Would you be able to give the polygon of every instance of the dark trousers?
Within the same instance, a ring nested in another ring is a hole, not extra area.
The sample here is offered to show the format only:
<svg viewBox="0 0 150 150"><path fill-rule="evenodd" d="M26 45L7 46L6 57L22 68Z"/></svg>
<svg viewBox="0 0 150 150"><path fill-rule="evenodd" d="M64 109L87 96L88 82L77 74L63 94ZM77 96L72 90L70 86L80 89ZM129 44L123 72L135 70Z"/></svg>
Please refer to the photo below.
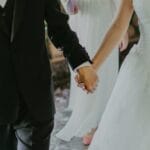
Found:
<svg viewBox="0 0 150 150"><path fill-rule="evenodd" d="M29 114L25 106L21 106L19 117L17 121L13 124L4 125L0 125L0 150L49 150L50 141L50 137L53 127L54 123L52 118L52 120L44 121L40 122L33 119Z"/></svg>
<svg viewBox="0 0 150 150"><path fill-rule="evenodd" d="M15 142L16 144L16 139L15 134L12 133L14 132L10 132L11 130L10 131L10 126L8 125L0 125L0 149L3 150L16 150L16 146Z"/></svg>
<svg viewBox="0 0 150 150"><path fill-rule="evenodd" d="M29 111L25 102L24 101L23 97L20 91L20 109L19 111L17 121L12 124L4 124L0 122L0 150L49 150L50 138L51 133L53 128L54 123L53 119L51 119L43 121L38 121L33 117L31 112ZM8 41L8 37L4 34L2 29L0 25L0 42L3 43L7 41ZM0 50L4 50L2 49L0 49Z"/></svg>

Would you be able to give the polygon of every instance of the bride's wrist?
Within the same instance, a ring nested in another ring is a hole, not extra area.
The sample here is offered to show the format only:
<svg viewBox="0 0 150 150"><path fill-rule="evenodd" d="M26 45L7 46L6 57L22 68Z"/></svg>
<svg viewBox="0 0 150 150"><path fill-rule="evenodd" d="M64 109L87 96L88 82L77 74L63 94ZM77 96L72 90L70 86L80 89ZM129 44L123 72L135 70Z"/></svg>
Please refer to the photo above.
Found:
<svg viewBox="0 0 150 150"><path fill-rule="evenodd" d="M92 65L93 69L97 72L98 71L98 67L94 62Z"/></svg>

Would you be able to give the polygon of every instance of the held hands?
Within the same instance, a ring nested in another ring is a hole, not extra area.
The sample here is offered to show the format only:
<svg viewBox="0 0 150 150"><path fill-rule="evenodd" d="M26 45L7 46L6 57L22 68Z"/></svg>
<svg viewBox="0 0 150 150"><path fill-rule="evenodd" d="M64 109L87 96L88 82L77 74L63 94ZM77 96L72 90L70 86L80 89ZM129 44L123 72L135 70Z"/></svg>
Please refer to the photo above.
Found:
<svg viewBox="0 0 150 150"><path fill-rule="evenodd" d="M91 67L93 66L84 66L86 67L82 67L77 70L78 74L76 75L75 79L79 87L80 87L84 90L88 92L86 93L93 93L96 88L98 80L98 77L95 70Z"/></svg>

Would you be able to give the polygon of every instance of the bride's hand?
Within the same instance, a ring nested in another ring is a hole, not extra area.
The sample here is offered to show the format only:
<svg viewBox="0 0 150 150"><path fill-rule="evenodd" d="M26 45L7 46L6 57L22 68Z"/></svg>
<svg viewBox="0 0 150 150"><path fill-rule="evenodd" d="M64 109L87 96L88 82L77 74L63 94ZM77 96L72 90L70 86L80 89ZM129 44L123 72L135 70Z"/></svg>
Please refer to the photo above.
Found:
<svg viewBox="0 0 150 150"><path fill-rule="evenodd" d="M79 11L79 6L77 0L68 0L67 5L67 10L70 15L74 15L78 13Z"/></svg>
<svg viewBox="0 0 150 150"><path fill-rule="evenodd" d="M76 79L76 81L79 87L81 87L81 88L89 93L93 93L95 90L97 86L98 78L98 77L94 69L90 66L85 66L87 67L82 67L78 69L78 73L75 79Z"/></svg>

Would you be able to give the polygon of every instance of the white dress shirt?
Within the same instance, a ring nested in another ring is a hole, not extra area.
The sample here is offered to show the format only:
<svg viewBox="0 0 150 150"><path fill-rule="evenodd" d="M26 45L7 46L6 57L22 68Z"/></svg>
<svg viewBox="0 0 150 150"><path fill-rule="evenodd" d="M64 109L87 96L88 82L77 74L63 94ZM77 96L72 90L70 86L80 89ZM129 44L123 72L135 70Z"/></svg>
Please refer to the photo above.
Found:
<svg viewBox="0 0 150 150"><path fill-rule="evenodd" d="M0 6L3 8L5 5L7 1L8 0L0 0Z"/></svg>
<svg viewBox="0 0 150 150"><path fill-rule="evenodd" d="M91 66L90 62L87 61L83 63L75 68L74 71L77 72L77 70L83 67Z"/></svg>

